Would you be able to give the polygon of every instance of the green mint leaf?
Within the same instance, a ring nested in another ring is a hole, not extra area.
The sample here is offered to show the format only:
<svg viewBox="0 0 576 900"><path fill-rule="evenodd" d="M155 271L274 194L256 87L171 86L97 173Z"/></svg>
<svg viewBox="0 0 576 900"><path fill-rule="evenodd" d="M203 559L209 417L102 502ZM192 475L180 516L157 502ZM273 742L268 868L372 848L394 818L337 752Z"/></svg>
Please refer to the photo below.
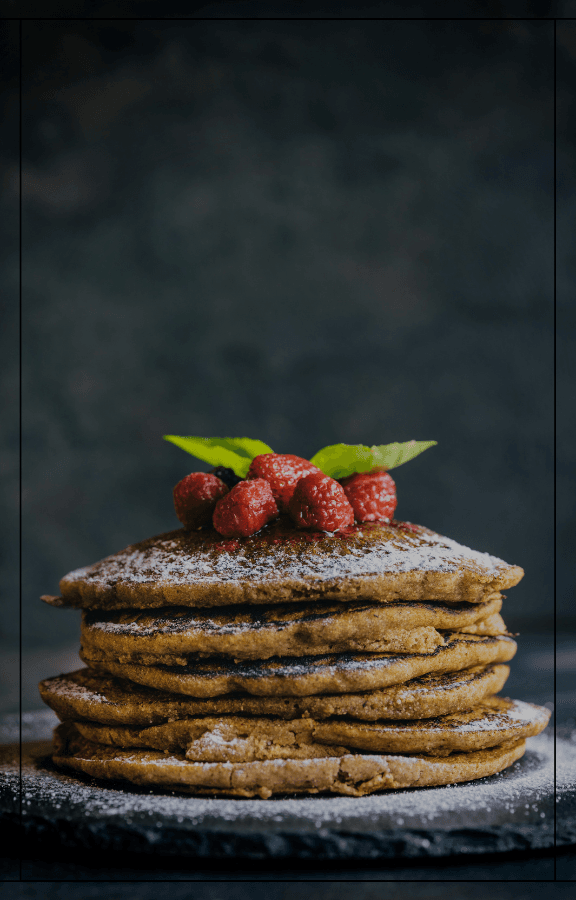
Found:
<svg viewBox="0 0 576 900"><path fill-rule="evenodd" d="M395 442L387 445L380 445L371 447L374 457L376 466L383 466L389 469L397 467L409 461L431 447L437 445L437 441L417 441L414 440L402 443Z"/></svg>
<svg viewBox="0 0 576 900"><path fill-rule="evenodd" d="M325 447L316 453L310 461L326 474L335 479L343 478L352 473L370 471L375 465L370 448L363 445L352 445L341 443Z"/></svg>
<svg viewBox="0 0 576 900"><path fill-rule="evenodd" d="M174 444L197 458L214 466L224 466L230 468L240 477L246 477L252 459L261 454L274 452L268 445L261 441L248 438L218 438L184 437L172 435L165 435L164 439Z"/></svg>
<svg viewBox="0 0 576 900"><path fill-rule="evenodd" d="M328 446L320 450L312 457L311 462L332 478L340 479L352 474L362 472L367 472L380 467L391 469L403 464L438 443L435 441L413 441L374 446L338 444Z"/></svg>

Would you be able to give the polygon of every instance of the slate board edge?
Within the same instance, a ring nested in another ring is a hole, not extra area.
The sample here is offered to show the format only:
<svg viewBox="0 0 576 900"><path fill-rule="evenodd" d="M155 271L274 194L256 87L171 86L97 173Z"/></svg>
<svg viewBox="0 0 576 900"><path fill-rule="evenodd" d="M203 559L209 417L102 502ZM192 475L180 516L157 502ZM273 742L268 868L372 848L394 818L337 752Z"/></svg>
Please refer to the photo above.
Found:
<svg viewBox="0 0 576 900"><path fill-rule="evenodd" d="M293 858L313 860L360 859L409 859L504 853L513 851L540 850L576 845L576 826L571 822L558 829L555 843L553 824L455 829L451 831L402 829L362 834L344 830L322 829L315 834L286 831L243 834L233 830L195 828L183 830L165 825L159 830L130 824L126 826L104 821L83 823L64 817L50 819L39 816L23 816L21 822L18 814L6 814L0 817L0 824L19 829L22 838L30 846L41 844L43 848L76 849L139 854L144 853L170 857L268 859Z"/></svg>

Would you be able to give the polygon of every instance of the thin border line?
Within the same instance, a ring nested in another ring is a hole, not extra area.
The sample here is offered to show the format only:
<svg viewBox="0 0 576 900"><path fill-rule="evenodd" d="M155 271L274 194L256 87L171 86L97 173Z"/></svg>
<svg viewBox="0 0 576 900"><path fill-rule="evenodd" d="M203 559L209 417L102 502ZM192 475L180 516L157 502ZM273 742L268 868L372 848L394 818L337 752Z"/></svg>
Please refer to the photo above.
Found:
<svg viewBox="0 0 576 900"><path fill-rule="evenodd" d="M554 492L553 508L554 512L553 532L554 538L554 565L553 584L554 606L554 649L553 654L554 662L553 685L554 704L553 759L553 778L554 788L553 792L554 806L553 816L554 834L554 881L557 881L557 729L558 725L557 714L557 594L556 586L557 538L556 455L557 398L556 379L553 374L553 470ZM557 18L553 22L553 81L554 91L553 114L553 246L553 357L556 364L557 342L557 188L557 40L556 30Z"/></svg>
<svg viewBox="0 0 576 900"><path fill-rule="evenodd" d="M19 808L20 828L22 828L23 808L22 751L22 633L23 622L22 605L22 459L22 70L23 20L19 19L19 26L19 712ZM20 851L19 860L19 880L22 881L22 855Z"/></svg>
<svg viewBox="0 0 576 900"><path fill-rule="evenodd" d="M412 22L453 22L511 22L522 21L533 22L537 21L556 22L556 17L463 17L361 17L292 17L288 18L278 17L186 17L179 16L169 17L72 17L45 17L37 16L24 18L12 17L3 17L3 21L52 22L96 21L129 22L151 21L156 22L196 22L200 21L217 22L227 21L266 22L290 22L294 21L303 22L374 22L381 21ZM574 21L576 17L571 18L563 18L562 21Z"/></svg>
<svg viewBox="0 0 576 900"><path fill-rule="evenodd" d="M557 205L557 106L556 17L498 17L458 18L450 17L392 18L382 17L342 18L286 18L206 17L116 17L103 17L31 17L3 17L3 21L15 21L19 23L19 440L19 646L20 650L19 667L19 749L19 810L21 827L23 815L22 750L22 628L23 624L22 597L22 429L22 371L22 321L22 167L23 133L22 99L23 75L23 22L75 22L98 21L137 22L143 21L164 22L211 22L230 21L267 22L350 21L354 22L383 21L409 22L416 21L480 22L487 21L544 21L553 23L553 154L553 317L554 328L553 349L555 360L557 345L556 333L557 311L556 307L557 223L556 219ZM556 805L556 726L554 732L554 815L554 881L557 881L556 868L557 859L556 830L557 815ZM557 624L556 595L556 566L553 577L554 603L554 701L556 710L556 646ZM556 378L554 377L553 389L554 405L553 417L554 429L553 443L554 453L553 474L556 485ZM554 499L554 560L556 564L556 493ZM23 858L19 854L19 882L22 882ZM146 880L138 883L158 883L173 884L171 880L156 882ZM476 883L471 879L459 879L458 883ZM219 879L210 879L208 883L227 883ZM295 883L292 879L278 883ZM521 883L534 883L534 878ZM351 879L341 883L356 883ZM86 883L83 879L71 883ZM105 880L101 883L119 883ZM375 880L369 883L382 883Z"/></svg>

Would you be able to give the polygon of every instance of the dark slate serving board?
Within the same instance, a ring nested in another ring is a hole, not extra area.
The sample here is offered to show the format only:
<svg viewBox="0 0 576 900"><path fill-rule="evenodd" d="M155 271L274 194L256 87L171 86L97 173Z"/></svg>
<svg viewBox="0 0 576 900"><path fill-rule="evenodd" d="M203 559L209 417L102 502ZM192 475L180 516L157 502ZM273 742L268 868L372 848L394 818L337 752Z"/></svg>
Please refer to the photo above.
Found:
<svg viewBox="0 0 576 900"><path fill-rule="evenodd" d="M22 793L19 789L18 744L5 744L1 753L0 821L17 823L21 805L23 834L28 840L61 847L193 857L336 859L411 859L551 848L554 844L553 739L546 734L530 739L525 757L504 772L475 782L444 787L388 792L361 798L291 796L272 800L251 800L195 798L164 791L132 788L69 775L55 769L50 759L49 733L56 719L49 710L25 714L23 725ZM561 738L557 743L556 845L576 844L576 742ZM3 741L14 739L15 717L3 720Z"/></svg>

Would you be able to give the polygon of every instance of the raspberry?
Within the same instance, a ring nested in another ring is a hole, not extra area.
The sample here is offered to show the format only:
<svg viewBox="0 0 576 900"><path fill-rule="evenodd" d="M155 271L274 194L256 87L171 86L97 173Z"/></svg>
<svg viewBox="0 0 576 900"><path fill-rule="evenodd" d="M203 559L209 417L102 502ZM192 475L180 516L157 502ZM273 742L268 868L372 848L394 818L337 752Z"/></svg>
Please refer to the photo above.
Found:
<svg viewBox="0 0 576 900"><path fill-rule="evenodd" d="M371 473L358 473L343 479L341 483L354 512L355 517L358 522L380 521L391 522L397 503L395 483L388 473L380 472L373 472Z"/></svg>
<svg viewBox="0 0 576 900"><path fill-rule="evenodd" d="M305 475L312 473L320 473L320 469L313 465L309 461L294 455L287 455L271 453L258 455L253 459L248 472L247 479L262 478L270 483L273 495L280 509L287 511L288 505L298 481Z"/></svg>
<svg viewBox="0 0 576 900"><path fill-rule="evenodd" d="M269 483L263 479L255 479L248 481L241 481L224 497L216 505L213 515L213 526L222 535L228 537L247 537L258 531L269 521L278 515L278 509Z"/></svg>
<svg viewBox="0 0 576 900"><path fill-rule="evenodd" d="M186 528L197 528L210 522L217 501L228 493L228 488L219 478L212 474L196 472L188 475L177 484L173 490L174 505L177 517Z"/></svg>
<svg viewBox="0 0 576 900"><path fill-rule="evenodd" d="M297 528L314 528L320 530L332 532L354 524L354 514L343 488L337 481L319 471L306 475L299 480L289 504L289 512Z"/></svg>
<svg viewBox="0 0 576 900"><path fill-rule="evenodd" d="M231 468L219 466L211 470L211 473L220 479L230 489L242 480Z"/></svg>

